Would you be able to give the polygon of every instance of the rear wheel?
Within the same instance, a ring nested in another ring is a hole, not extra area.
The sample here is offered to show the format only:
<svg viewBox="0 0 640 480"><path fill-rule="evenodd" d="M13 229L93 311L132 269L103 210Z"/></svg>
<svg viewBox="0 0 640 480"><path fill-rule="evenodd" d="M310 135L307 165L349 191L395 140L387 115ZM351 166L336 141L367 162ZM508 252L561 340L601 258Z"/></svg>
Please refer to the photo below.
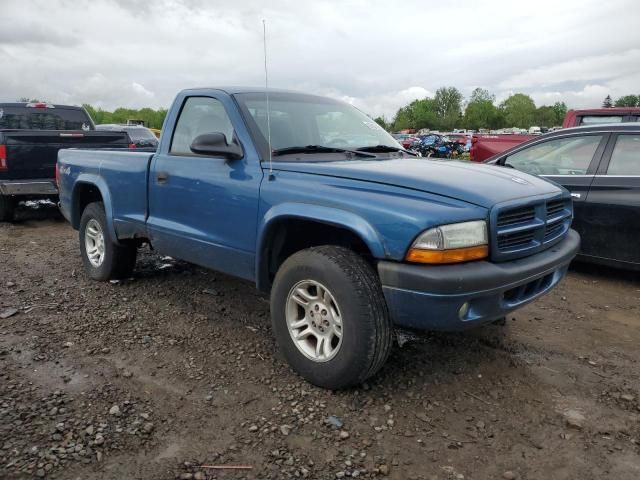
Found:
<svg viewBox="0 0 640 480"><path fill-rule="evenodd" d="M0 195L0 221L9 222L13 220L14 216L14 212L16 203L15 199L9 196Z"/></svg>
<svg viewBox="0 0 640 480"><path fill-rule="evenodd" d="M360 384L377 372L387 359L392 345L392 326L379 280L374 270L361 256L346 248L334 246L322 246L300 251L288 258L277 272L271 295L271 305L273 329L277 342L285 358L294 370L311 383L328 389L340 389Z"/></svg>
<svg viewBox="0 0 640 480"><path fill-rule="evenodd" d="M103 202L95 202L88 205L82 214L79 232L80 248L85 269L91 278L102 281L126 278L130 276L135 265L137 249L134 245L119 245L114 242L109 233Z"/></svg>

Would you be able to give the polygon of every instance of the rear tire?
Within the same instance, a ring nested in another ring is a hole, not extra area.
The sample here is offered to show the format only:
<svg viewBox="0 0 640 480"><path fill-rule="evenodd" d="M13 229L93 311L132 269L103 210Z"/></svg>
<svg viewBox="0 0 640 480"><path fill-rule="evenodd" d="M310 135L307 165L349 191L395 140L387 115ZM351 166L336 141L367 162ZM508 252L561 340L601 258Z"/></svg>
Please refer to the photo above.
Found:
<svg viewBox="0 0 640 480"><path fill-rule="evenodd" d="M271 306L273 330L278 345L289 365L300 375L312 384L334 390L358 385L379 371L387 359L391 349L393 329L378 276L373 268L361 256L346 248L335 246L321 246L299 251L287 259L277 272L271 294ZM327 347L329 331L331 344ZM301 323L302 327L292 327Z"/></svg>
<svg viewBox="0 0 640 480"><path fill-rule="evenodd" d="M0 221L5 222L11 222L14 218L14 214L16 203L15 199L9 196L0 195Z"/></svg>
<svg viewBox="0 0 640 480"><path fill-rule="evenodd" d="M103 281L130 277L135 265L137 250L133 245L117 245L110 235L103 203L98 201L88 205L83 212L80 223L79 236L82 259L85 269L92 279Z"/></svg>

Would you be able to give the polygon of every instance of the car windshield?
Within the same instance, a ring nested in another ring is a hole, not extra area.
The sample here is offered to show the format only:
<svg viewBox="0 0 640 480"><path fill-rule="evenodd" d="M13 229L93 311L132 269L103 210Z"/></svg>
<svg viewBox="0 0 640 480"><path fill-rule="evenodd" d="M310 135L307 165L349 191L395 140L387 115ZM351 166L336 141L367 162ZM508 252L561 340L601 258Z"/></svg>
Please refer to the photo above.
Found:
<svg viewBox="0 0 640 480"><path fill-rule="evenodd" d="M271 134L271 147L273 151L287 149L294 147L317 146L354 150L365 147L384 145L400 149L402 148L393 137L369 117L351 105L332 99L311 95L277 92L269 92L269 119ZM267 101L265 93L248 93L234 95L239 105L264 158L268 157ZM291 155L278 155L279 160L292 161ZM322 154L320 150L306 150L310 154Z"/></svg>

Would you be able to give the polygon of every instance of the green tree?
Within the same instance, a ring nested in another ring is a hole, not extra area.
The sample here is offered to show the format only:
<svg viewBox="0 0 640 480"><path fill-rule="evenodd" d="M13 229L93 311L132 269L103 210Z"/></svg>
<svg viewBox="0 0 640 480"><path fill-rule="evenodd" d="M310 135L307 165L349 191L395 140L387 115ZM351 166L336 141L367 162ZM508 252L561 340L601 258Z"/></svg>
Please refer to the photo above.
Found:
<svg viewBox="0 0 640 480"><path fill-rule="evenodd" d="M500 104L500 109L503 115L506 126L522 128L528 128L534 124L536 113L536 107L534 101L527 95L521 93L517 93L510 96Z"/></svg>
<svg viewBox="0 0 640 480"><path fill-rule="evenodd" d="M439 128L439 120L434 108L434 99L424 98L425 99L415 100L409 104L399 109L392 124L394 131L408 129Z"/></svg>
<svg viewBox="0 0 640 480"><path fill-rule="evenodd" d="M495 96L485 89L481 88L477 88L472 91L469 103L480 101L489 101L493 104L495 101Z"/></svg>
<svg viewBox="0 0 640 480"><path fill-rule="evenodd" d="M553 107L555 114L555 121L553 126L561 126L568 110L566 104L563 102L555 102Z"/></svg>
<svg viewBox="0 0 640 480"><path fill-rule="evenodd" d="M615 101L615 107L633 107L640 106L640 95L636 95L630 94L631 95L626 95L619 98Z"/></svg>
<svg viewBox="0 0 640 480"><path fill-rule="evenodd" d="M374 117L374 121L384 129L387 130L389 129L389 125L386 120L384 116L379 116L375 118Z"/></svg>
<svg viewBox="0 0 640 480"><path fill-rule="evenodd" d="M429 98L425 98L414 102L414 113L416 125L416 129L428 128L432 129L439 128L439 120L435 108L435 103L434 99Z"/></svg>
<svg viewBox="0 0 640 480"><path fill-rule="evenodd" d="M536 125L541 126L546 126L550 127L556 125L556 112L553 106L542 106L537 108L535 117L535 121Z"/></svg>
<svg viewBox="0 0 640 480"><path fill-rule="evenodd" d="M462 93L455 87L441 87L436 92L433 102L433 107L438 119L438 127L442 129L449 130L455 127L461 118L462 103L463 97Z"/></svg>
<svg viewBox="0 0 640 480"><path fill-rule="evenodd" d="M129 119L144 120L146 127L160 129L162 126L167 113L167 109L160 109L156 110L149 108L136 109L118 108L112 112L106 111L88 104L83 105L93 120L95 124L107 124L111 123L120 124L125 124Z"/></svg>
<svg viewBox="0 0 640 480"><path fill-rule="evenodd" d="M396 114L393 121L393 130L396 131L415 128L415 123L414 112L411 103L399 109Z"/></svg>
<svg viewBox="0 0 640 480"><path fill-rule="evenodd" d="M463 120L465 128L477 130L481 128L498 128L500 125L500 117L499 112L494 104L495 96L490 94L488 90L476 88L472 93L469 101L465 109Z"/></svg>

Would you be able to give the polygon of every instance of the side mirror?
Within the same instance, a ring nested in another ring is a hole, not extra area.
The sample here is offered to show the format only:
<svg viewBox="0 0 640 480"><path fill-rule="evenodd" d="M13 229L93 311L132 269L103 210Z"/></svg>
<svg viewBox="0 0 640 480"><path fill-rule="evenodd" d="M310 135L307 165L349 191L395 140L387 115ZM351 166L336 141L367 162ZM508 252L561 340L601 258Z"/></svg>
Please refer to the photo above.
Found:
<svg viewBox="0 0 640 480"><path fill-rule="evenodd" d="M234 137L231 143L227 143L226 137L221 131L208 134L203 134L196 137L191 144L190 148L193 153L204 155L219 156L225 157L229 159L237 159L242 158L243 154L242 148Z"/></svg>

